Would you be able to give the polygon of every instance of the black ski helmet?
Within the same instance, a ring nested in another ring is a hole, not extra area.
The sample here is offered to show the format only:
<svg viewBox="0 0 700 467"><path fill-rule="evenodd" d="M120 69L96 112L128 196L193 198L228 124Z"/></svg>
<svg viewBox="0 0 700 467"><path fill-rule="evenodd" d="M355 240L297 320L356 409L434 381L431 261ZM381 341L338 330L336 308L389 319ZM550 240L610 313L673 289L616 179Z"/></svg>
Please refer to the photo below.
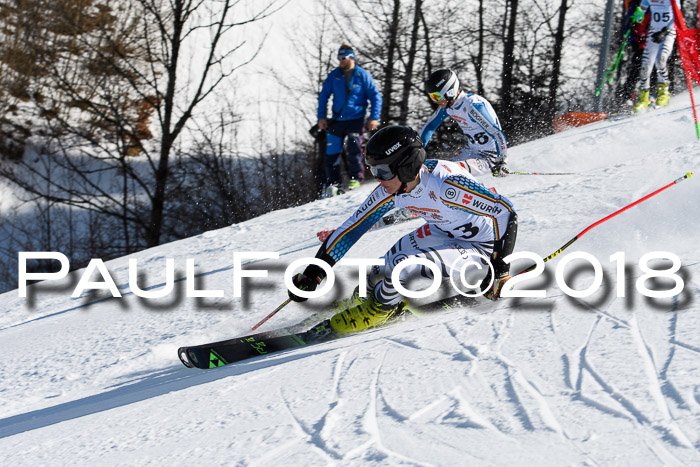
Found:
<svg viewBox="0 0 700 467"><path fill-rule="evenodd" d="M365 161L374 176L381 180L388 180L398 175L399 179L404 185L414 180L418 174L426 158L426 153L419 135L411 127L394 125L380 129L372 136L367 145L365 152Z"/></svg>
<svg viewBox="0 0 700 467"><path fill-rule="evenodd" d="M460 83L456 73L448 69L441 69L432 73L425 84L425 90L433 101L437 102L448 98L448 102L456 98L460 87Z"/></svg>

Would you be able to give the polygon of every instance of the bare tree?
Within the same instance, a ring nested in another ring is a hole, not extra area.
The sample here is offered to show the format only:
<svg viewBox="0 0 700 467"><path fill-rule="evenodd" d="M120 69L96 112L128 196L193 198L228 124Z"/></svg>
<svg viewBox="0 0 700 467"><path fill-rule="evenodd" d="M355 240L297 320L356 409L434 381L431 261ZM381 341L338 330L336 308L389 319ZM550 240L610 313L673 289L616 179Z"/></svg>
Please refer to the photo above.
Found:
<svg viewBox="0 0 700 467"><path fill-rule="evenodd" d="M148 247L159 244L163 222L163 208L165 203L169 164L173 145L193 115L194 109L237 69L251 61L253 57L243 62L231 62L230 57L243 45L226 46L224 39L235 27L261 20L281 8L280 2L273 0L256 5L254 13L244 19L235 19L233 9L240 2L231 0L223 0L217 3L218 10L202 11L209 6L203 2L191 0L172 0L166 3L161 0L136 0L147 13L144 23L144 39L152 57L159 67L154 67L148 78L150 89L157 97L155 105L161 132L157 160L153 160L155 185L150 193L152 205L146 240ZM182 103L177 99L181 52L189 37L201 37L202 31L208 35L209 41L205 48L199 52L206 58L199 74L192 82L194 90ZM208 20L204 25L196 21L199 14L205 14ZM160 79L161 68L165 70L164 80Z"/></svg>
<svg viewBox="0 0 700 467"><path fill-rule="evenodd" d="M403 81L403 90L398 121L399 124L404 125L407 123L409 108L409 100L411 91L413 88L413 71L416 60L416 55L418 44L420 20L422 16L422 0L415 0L414 9L414 16L411 33L410 43Z"/></svg>
<svg viewBox="0 0 700 467"><path fill-rule="evenodd" d="M298 51L298 58L296 62L299 66L299 70L275 67L271 67L266 71L284 91L279 98L285 105L285 109L297 115L294 120L305 126L302 139L295 142L301 151L311 155L311 162L307 167L307 173L301 179L312 178L314 187L301 198L314 194L321 195L326 178L324 161L326 148L326 138L323 132L315 133L313 138L305 129L313 127L317 120L318 97L329 70L336 63L337 47L343 41L338 41L330 26L333 21L330 13L332 0L319 0L318 5L308 5L303 14L303 20L285 24L284 32L294 50ZM308 18L314 18L310 27L308 23ZM272 152L280 152L278 147Z"/></svg>
<svg viewBox="0 0 700 467"><path fill-rule="evenodd" d="M424 12L421 10L420 18L423 29L425 44L425 58L426 70L425 77L429 76L432 72L431 62L431 50L430 33L430 29L428 24L426 20Z"/></svg>
<svg viewBox="0 0 700 467"><path fill-rule="evenodd" d="M381 116L381 122L387 124L392 117L390 113L391 105L393 98L393 84L395 71L394 66L395 57L399 32L400 10L400 0L394 0L390 25L387 32L388 38L387 42L386 59L384 67L384 77L382 89L382 95L385 102L382 109Z"/></svg>
<svg viewBox="0 0 700 467"><path fill-rule="evenodd" d="M558 23L554 39L552 63L553 61L552 77L550 85L549 101L548 103L550 119L554 117L556 106L556 99L559 88L560 76L562 53L565 36L565 32L566 14L568 10L568 0L561 0L559 11Z"/></svg>
<svg viewBox="0 0 700 467"><path fill-rule="evenodd" d="M197 118L196 109L239 69L255 58L257 51L243 53L244 42L228 39L236 28L262 20L277 11L284 3L278 0L271 0L254 5L248 14L242 14L244 2L231 0L212 2L189 0L132 0L109 15L109 26L70 35L66 45L80 49L81 55L59 55L60 60L44 63L49 78L60 92L51 99L34 102L46 117L45 127L52 129L53 144L45 146L64 170L76 173L77 184L65 185L56 177L50 180L52 190L40 190L30 178L22 180L22 173L29 172L33 178L49 182L48 175L23 161L24 172L6 169L2 173L30 193L45 196L53 202L77 206L121 219L128 250L159 244L164 230L164 211L170 190L176 190L177 186L169 186L173 153L179 150L179 139L191 121ZM61 19L65 29L76 28L80 19L64 15ZM195 61L194 73L182 74ZM65 109L64 102L71 102L71 108Z"/></svg>
<svg viewBox="0 0 700 467"><path fill-rule="evenodd" d="M485 92L483 81L484 61L484 0L479 0L478 13L478 17L477 50L476 55L472 55L472 62L475 72L477 87L477 93L483 96Z"/></svg>
<svg viewBox="0 0 700 467"><path fill-rule="evenodd" d="M515 38L518 10L518 0L507 0L506 5L506 15L503 16L508 18L508 25L506 30L503 53L503 67L501 77L501 90L500 94L501 100L501 113L506 121L510 120L513 112L512 105L513 75L513 70L515 63Z"/></svg>

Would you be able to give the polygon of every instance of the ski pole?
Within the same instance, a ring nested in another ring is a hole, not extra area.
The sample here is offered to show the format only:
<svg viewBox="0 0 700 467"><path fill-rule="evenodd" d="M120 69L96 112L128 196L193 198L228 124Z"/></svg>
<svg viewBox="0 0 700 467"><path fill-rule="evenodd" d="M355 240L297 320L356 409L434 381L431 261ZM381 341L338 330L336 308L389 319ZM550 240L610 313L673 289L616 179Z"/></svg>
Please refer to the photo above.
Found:
<svg viewBox="0 0 700 467"><path fill-rule="evenodd" d="M624 37L623 41L623 45L618 55L611 73L609 81L609 84L612 84L614 81L615 73L621 60L622 55L627 44L627 37L629 36L631 29L628 29L628 30Z"/></svg>
<svg viewBox="0 0 700 467"><path fill-rule="evenodd" d="M610 219L632 207L646 200L684 180L691 177L693 173L688 171L684 176L680 177L667 185L637 200L589 226L569 241L556 251L543 259L545 263L556 256L593 228L602 223ZM522 274L534 270L537 265L535 264L517 274Z"/></svg>
<svg viewBox="0 0 700 467"><path fill-rule="evenodd" d="M251 330L255 330L263 324L269 319L282 309L284 307L291 302L291 298L289 298L286 300L279 306L274 310L258 323L251 328Z"/></svg>
<svg viewBox="0 0 700 467"><path fill-rule="evenodd" d="M562 173L540 172L530 172L517 171L513 172L509 172L510 175L575 175L575 173Z"/></svg>
<svg viewBox="0 0 700 467"><path fill-rule="evenodd" d="M624 37L623 41L623 45L619 53L618 51L616 60L610 66L606 72L602 81L595 94L596 96L600 95L602 88L606 81L608 76L613 68L614 67L616 69L627 43L627 39L632 29L628 29ZM609 83L612 84L613 77Z"/></svg>

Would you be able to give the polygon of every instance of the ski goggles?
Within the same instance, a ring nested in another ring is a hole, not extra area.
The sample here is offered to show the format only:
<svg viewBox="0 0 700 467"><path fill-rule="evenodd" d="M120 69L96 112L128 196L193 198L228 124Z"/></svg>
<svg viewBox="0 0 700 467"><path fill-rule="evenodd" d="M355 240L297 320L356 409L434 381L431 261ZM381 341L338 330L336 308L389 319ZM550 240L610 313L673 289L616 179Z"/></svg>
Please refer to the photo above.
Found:
<svg viewBox="0 0 700 467"><path fill-rule="evenodd" d="M443 101L443 95L442 97L441 93L436 91L437 92L430 93L429 96L434 102L440 102L442 99Z"/></svg>
<svg viewBox="0 0 700 467"><path fill-rule="evenodd" d="M392 179L397 176L392 170L388 164L380 164L369 167L372 174L375 178L381 181L387 181Z"/></svg>
<svg viewBox="0 0 700 467"><path fill-rule="evenodd" d="M339 49L338 54L338 60L342 60L348 58L355 59L355 55L353 50L349 49Z"/></svg>

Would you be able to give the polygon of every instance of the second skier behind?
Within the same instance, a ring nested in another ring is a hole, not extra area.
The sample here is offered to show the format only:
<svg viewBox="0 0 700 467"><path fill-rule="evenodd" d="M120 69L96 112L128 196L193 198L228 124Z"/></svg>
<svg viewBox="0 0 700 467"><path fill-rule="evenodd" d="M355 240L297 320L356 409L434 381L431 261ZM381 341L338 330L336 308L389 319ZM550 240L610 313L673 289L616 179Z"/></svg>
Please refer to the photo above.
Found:
<svg viewBox="0 0 700 467"><path fill-rule="evenodd" d="M426 146L434 132L443 121L450 117L457 123L468 140L468 144L457 153L451 160L455 162L461 162L474 175L490 173L494 176L503 177L508 175L507 156L507 141L498 118L491 104L484 98L476 94L469 94L462 91L458 77L452 70L444 69L433 72L426 82L425 89L429 97L438 107L429 118L421 132L420 136Z"/></svg>
<svg viewBox="0 0 700 467"><path fill-rule="evenodd" d="M488 299L496 300L509 277L509 267L502 259L512 253L517 236L517 216L511 202L503 196L492 192L474 178L464 166L454 162L427 159L422 140L414 130L405 126L389 126L378 131L369 141L365 152L366 162L379 184L357 210L323 242L315 257L334 266L375 222L394 208L408 208L427 221L421 227L399 239L385 255L383 269L369 274L367 285L367 298L360 298L357 290L348 303L348 308L332 317L330 323L334 331L343 333L359 331L385 323L390 317L404 311L408 305L392 283L392 273L397 264L408 258L419 257L435 263L445 280L451 275L458 278L464 265L475 261L481 265L485 262L481 257L489 258L496 276L491 278L491 268L485 267L486 272L480 286L482 291L492 284L485 294ZM303 272L294 276L293 283L299 290L314 291L327 275L320 266L311 263ZM419 264L411 264L401 271L399 280L403 286L412 278L433 279L430 271ZM290 299L300 302L306 300L290 290Z"/></svg>
<svg viewBox="0 0 700 467"><path fill-rule="evenodd" d="M633 25L643 21L645 12L651 9L651 19L646 44L644 49L638 86L639 86L637 98L632 110L636 113L645 111L650 104L650 88L651 76L654 66L657 71L657 90L656 105L660 107L668 105L670 97L669 88L669 78L668 61L674 45L676 36L676 30L674 26L674 12L671 0L643 0L632 17Z"/></svg>

